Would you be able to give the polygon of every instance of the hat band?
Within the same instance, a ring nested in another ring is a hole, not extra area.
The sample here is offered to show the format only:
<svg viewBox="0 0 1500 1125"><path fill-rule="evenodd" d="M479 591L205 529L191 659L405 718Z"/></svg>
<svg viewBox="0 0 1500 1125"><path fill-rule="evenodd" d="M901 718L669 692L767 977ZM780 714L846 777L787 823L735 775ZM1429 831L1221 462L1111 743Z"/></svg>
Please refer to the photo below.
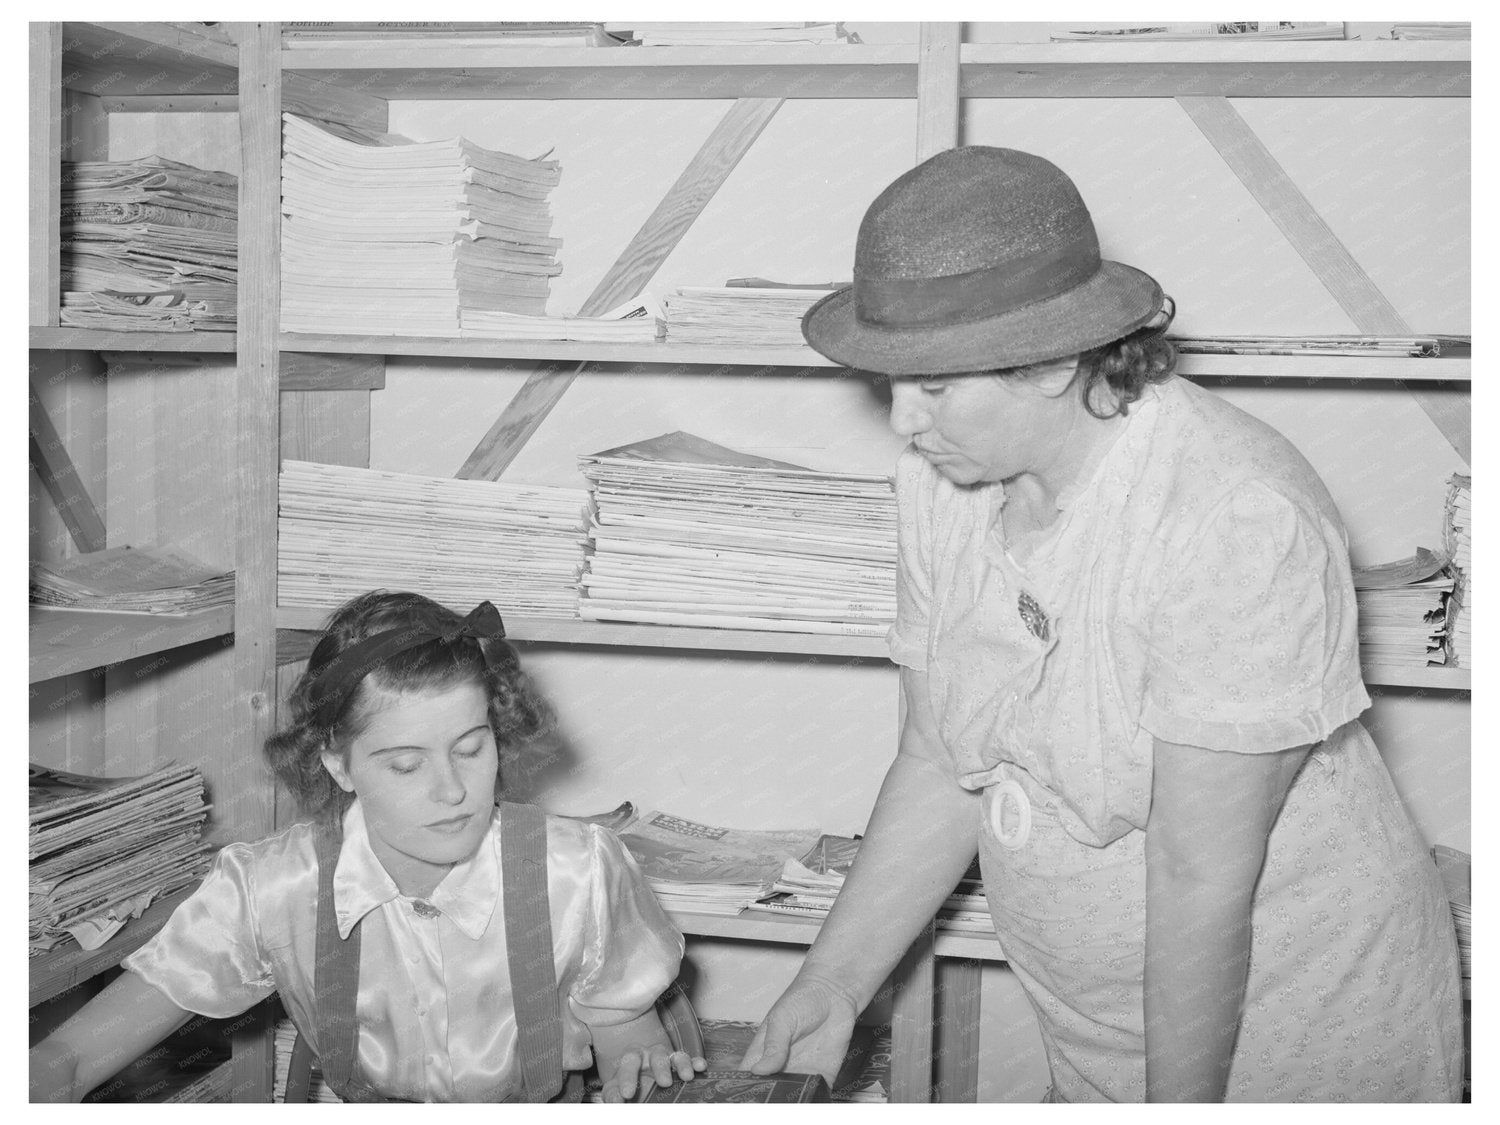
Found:
<svg viewBox="0 0 1500 1125"><path fill-rule="evenodd" d="M855 317L863 323L894 328L925 328L978 321L1005 314L1032 303L1061 294L1090 280L1100 268L1100 256L1091 239L1076 239L999 265L965 273L931 278L855 278Z"/></svg>

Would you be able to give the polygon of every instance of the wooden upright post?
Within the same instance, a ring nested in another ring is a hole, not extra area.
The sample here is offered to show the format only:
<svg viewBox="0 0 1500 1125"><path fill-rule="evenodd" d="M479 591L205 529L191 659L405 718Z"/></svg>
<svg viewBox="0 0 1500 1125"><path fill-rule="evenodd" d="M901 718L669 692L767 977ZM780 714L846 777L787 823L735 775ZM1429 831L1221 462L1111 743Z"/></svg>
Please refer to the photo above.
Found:
<svg viewBox="0 0 1500 1125"><path fill-rule="evenodd" d="M924 23L920 25L918 54L916 163L959 144L961 103L959 98L961 23Z"/></svg>

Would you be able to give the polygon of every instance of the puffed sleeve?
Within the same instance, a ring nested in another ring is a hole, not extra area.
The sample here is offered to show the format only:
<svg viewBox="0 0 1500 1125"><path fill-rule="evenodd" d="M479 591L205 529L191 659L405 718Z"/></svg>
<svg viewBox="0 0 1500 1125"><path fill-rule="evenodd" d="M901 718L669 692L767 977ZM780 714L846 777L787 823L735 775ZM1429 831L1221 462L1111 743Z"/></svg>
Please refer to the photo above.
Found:
<svg viewBox="0 0 1500 1125"><path fill-rule="evenodd" d="M613 832L591 824L591 882L589 920L582 967L570 994L571 1011L585 1024L607 1026L627 1022L646 1012L677 976L684 948L683 939L646 884L636 864Z"/></svg>
<svg viewBox="0 0 1500 1125"><path fill-rule="evenodd" d="M122 961L122 967L139 975L184 1010L220 1019L240 1014L275 991L271 965L260 946L253 894L252 853L248 844L231 844L220 850L200 888L177 908L160 931L148 943Z"/></svg>
<svg viewBox="0 0 1500 1125"><path fill-rule="evenodd" d="M893 663L919 671L926 670L931 596L931 523L933 502L932 473L924 473L925 461L908 448L898 459L896 473L898 551L896 582L896 621L888 633L890 656Z"/></svg>
<svg viewBox="0 0 1500 1125"><path fill-rule="evenodd" d="M1258 481L1238 485L1216 506L1163 591L1150 626L1143 727L1162 740L1217 750L1266 753L1317 742L1369 706L1358 663L1357 618L1347 548L1340 525L1309 501L1299 502Z"/></svg>

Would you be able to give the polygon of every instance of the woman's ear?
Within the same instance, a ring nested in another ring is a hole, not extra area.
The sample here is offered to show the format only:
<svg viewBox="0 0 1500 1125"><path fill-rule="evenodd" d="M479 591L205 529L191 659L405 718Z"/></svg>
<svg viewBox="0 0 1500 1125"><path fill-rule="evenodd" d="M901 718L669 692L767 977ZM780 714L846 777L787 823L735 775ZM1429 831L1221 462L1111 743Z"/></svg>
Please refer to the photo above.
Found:
<svg viewBox="0 0 1500 1125"><path fill-rule="evenodd" d="M324 749L320 755L323 766L339 787L346 792L354 793L354 785L348 772L345 755L331 749Z"/></svg>

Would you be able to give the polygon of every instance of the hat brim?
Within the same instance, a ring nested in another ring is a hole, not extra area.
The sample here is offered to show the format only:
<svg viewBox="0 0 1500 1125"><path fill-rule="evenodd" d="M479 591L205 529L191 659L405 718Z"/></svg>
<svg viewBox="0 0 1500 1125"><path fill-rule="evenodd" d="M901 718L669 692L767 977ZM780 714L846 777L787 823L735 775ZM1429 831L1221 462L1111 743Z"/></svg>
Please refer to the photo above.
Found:
<svg viewBox="0 0 1500 1125"><path fill-rule="evenodd" d="M917 328L891 328L859 321L855 316L854 287L847 287L822 298L803 315L802 328L806 341L823 355L845 366L892 375L952 374L1018 366L1082 352L1113 341L1146 324L1162 308L1162 289L1152 277L1130 266L1105 259L1094 277L1058 296L1038 301L1004 314L971 323Z"/></svg>

